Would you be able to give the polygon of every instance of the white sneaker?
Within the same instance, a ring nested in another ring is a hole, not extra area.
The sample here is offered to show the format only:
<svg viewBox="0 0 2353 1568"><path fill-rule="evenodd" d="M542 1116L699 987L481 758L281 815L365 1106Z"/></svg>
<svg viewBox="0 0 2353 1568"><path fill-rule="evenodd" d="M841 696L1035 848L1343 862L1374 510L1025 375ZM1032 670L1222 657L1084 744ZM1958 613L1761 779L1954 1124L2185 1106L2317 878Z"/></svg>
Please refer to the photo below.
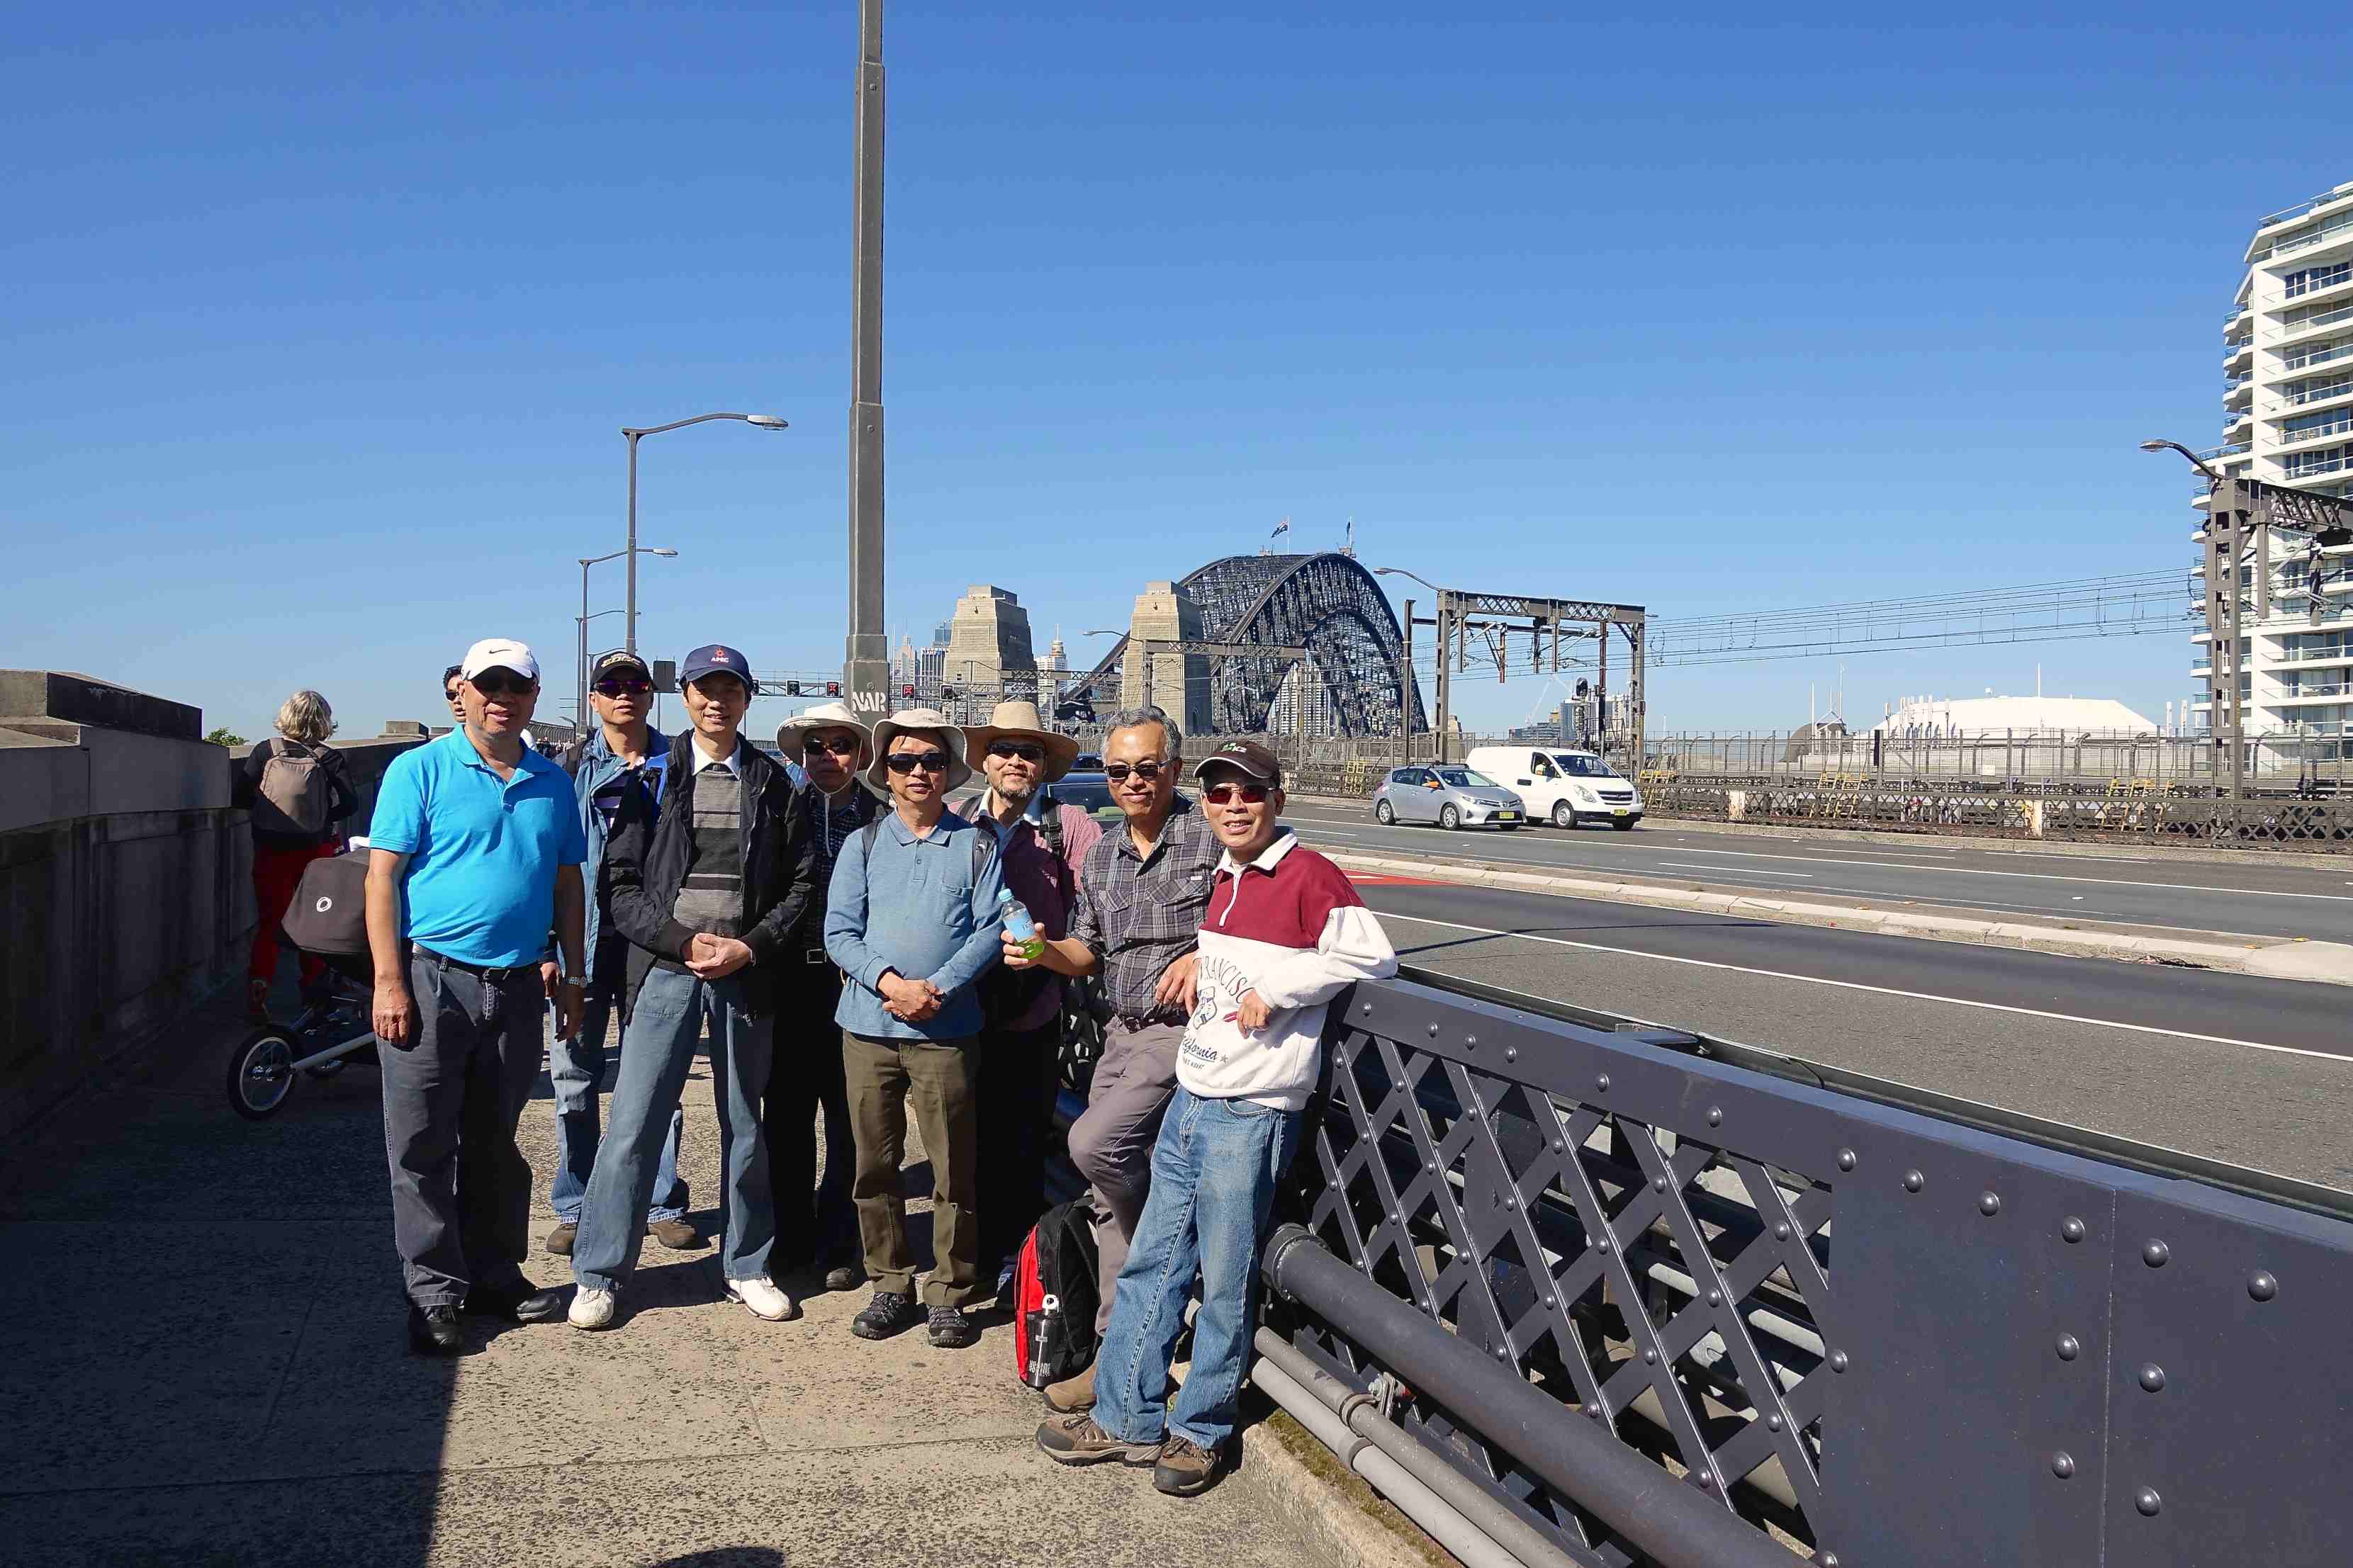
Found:
<svg viewBox="0 0 2353 1568"><path fill-rule="evenodd" d="M727 1280L726 1292L729 1299L742 1302L755 1316L768 1321L782 1321L797 1318L798 1310L792 1298L774 1284L770 1279L765 1276L743 1280Z"/></svg>
<svg viewBox="0 0 2353 1568"><path fill-rule="evenodd" d="M574 1328L587 1331L598 1331L610 1328L616 1320L617 1293L613 1290L596 1289L583 1286L577 1288L567 1311L567 1320Z"/></svg>

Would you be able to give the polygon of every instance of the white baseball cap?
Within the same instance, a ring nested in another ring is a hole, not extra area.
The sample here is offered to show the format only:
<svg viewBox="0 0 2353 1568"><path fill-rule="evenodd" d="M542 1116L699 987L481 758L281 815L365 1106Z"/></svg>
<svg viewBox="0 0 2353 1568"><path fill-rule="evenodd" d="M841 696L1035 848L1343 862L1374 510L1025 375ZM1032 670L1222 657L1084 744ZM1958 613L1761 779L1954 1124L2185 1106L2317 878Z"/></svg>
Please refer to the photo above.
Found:
<svg viewBox="0 0 2353 1568"><path fill-rule="evenodd" d="M540 679L540 668L535 657L528 646L517 640L495 637L480 640L469 648L460 665L460 677L470 681L490 669L505 668L535 682Z"/></svg>

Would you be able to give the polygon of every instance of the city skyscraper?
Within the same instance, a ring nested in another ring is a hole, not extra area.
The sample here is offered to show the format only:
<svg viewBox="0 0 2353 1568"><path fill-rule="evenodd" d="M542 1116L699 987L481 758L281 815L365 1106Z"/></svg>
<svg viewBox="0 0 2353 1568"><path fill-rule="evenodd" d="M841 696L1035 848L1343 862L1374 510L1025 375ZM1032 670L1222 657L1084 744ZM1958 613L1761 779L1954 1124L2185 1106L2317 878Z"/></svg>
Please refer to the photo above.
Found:
<svg viewBox="0 0 2353 1568"><path fill-rule="evenodd" d="M2342 496L2353 488L2353 180L2259 221L2243 254L2243 273L2225 319L2224 443L2199 456L2225 477L2253 479ZM2270 614L2259 619L2243 609L2240 700L2243 726L2263 763L2343 756L2353 704L2343 700L2353 679L2352 547L2314 549L2300 535L2274 536L2268 562L2244 561L2240 573L2246 602L2257 604L2256 572L2266 574ZM2191 675L2200 684L2186 709L2201 730L2214 726L2208 684L2214 650L2203 628L2195 634ZM2202 511L2207 498L2201 486L2194 500Z"/></svg>

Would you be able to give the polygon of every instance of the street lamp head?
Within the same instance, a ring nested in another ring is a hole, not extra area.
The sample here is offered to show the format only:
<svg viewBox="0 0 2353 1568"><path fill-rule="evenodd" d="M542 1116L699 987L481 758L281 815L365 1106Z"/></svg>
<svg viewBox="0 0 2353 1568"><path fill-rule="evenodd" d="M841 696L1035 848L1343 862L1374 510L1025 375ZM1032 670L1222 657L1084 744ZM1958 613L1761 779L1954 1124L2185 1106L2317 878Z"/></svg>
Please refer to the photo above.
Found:
<svg viewBox="0 0 2353 1568"><path fill-rule="evenodd" d="M780 417L767 415L750 415L744 416L746 423L764 429L777 430L787 428L787 421Z"/></svg>
<svg viewBox="0 0 2353 1568"><path fill-rule="evenodd" d="M2168 449L2171 444L2162 439L2149 439L2139 442L2138 447L2140 450L2153 453L2161 452Z"/></svg>
<svg viewBox="0 0 2353 1568"><path fill-rule="evenodd" d="M663 557L676 557L680 552L674 549L669 548L649 548L642 552Z"/></svg>

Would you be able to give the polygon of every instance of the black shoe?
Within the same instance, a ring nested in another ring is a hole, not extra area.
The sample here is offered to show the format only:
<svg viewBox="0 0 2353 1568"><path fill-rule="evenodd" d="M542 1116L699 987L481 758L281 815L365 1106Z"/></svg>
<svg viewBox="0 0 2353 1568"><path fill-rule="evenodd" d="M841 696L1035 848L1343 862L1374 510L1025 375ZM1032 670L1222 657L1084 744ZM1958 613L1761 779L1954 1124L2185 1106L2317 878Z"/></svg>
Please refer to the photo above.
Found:
<svg viewBox="0 0 2353 1568"><path fill-rule="evenodd" d="M527 1280L521 1279L501 1287L478 1286L470 1291L461 1309L468 1314L493 1317L522 1324L549 1321L564 1314L565 1308L565 1292L559 1289L539 1289Z"/></svg>
<svg viewBox="0 0 2353 1568"><path fill-rule="evenodd" d="M869 1303L853 1320L850 1331L858 1337L869 1340L885 1340L913 1326L925 1316L911 1294L877 1290Z"/></svg>
<svg viewBox="0 0 2353 1568"><path fill-rule="evenodd" d="M452 1356L461 1353L465 1348L457 1309L445 1305L419 1309L412 1304L407 1314L408 1341L412 1352L422 1355Z"/></svg>
<svg viewBox="0 0 2353 1568"><path fill-rule="evenodd" d="M928 1335L931 1344L936 1348L963 1348L976 1342L978 1332L969 1319L958 1307L948 1305L934 1305L928 1309Z"/></svg>
<svg viewBox="0 0 2353 1568"><path fill-rule="evenodd" d="M855 1289L866 1279L862 1269L854 1266L842 1265L828 1268L824 1277L825 1287L829 1291L848 1291Z"/></svg>

